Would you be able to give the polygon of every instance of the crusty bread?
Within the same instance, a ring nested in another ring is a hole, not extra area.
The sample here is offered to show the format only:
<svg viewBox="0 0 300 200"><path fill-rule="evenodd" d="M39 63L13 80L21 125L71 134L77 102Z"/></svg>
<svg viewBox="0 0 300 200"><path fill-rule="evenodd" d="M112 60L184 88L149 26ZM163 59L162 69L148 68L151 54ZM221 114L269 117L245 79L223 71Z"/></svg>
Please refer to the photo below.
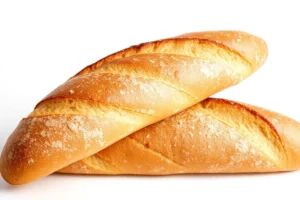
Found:
<svg viewBox="0 0 300 200"><path fill-rule="evenodd" d="M23 119L9 138L3 150L0 163L2 175L6 181L12 184L23 184L47 175L60 169L74 162L94 154L121 139L138 130L175 114L199 102L217 92L238 83L250 75L264 63L267 53L267 46L262 39L243 32L220 31L202 34L198 33L190 34L186 37L183 36L146 43L123 50L107 57L86 68L53 91L37 105L35 109L28 117ZM249 48L253 51L243 51Z"/></svg>
<svg viewBox="0 0 300 200"><path fill-rule="evenodd" d="M192 48L188 45L179 45L188 42L184 39L191 39L198 43L208 42L209 43L214 43L223 47L238 54L246 60L253 66L253 70L258 69L266 60L268 53L267 45L264 40L254 35L239 31L208 31L204 32L196 32L183 34L172 38L145 43L139 45L133 46L123 50L110 55L86 67L77 74L78 75L89 73L100 67L105 63L114 60L139 54L156 53L171 54L175 54L184 55L189 52L192 54L194 54L199 51L195 49L198 45L194 46L195 48ZM169 48L165 47L169 46Z"/></svg>
<svg viewBox="0 0 300 200"><path fill-rule="evenodd" d="M135 174L158 175L188 173L223 173L266 172L287 171L299 169L300 165L300 124L297 122L282 115L256 107L227 100L209 98L200 103L162 121L149 126L134 133L92 156L88 157L69 166L58 172L65 173L100 174Z"/></svg>
<svg viewBox="0 0 300 200"><path fill-rule="evenodd" d="M272 111L270 111L266 109L251 105L243 103L242 104L250 109L251 109L264 116L276 129L279 135L285 151L287 164L285 168L284 168L279 171L289 171L296 170L300 169L300 126L299 122L295 121L295 120Z"/></svg>

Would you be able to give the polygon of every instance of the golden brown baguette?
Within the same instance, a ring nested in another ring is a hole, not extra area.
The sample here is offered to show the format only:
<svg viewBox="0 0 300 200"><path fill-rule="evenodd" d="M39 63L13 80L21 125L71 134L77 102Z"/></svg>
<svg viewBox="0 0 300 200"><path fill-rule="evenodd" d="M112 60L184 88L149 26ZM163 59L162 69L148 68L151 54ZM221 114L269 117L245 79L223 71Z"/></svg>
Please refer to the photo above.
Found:
<svg viewBox="0 0 300 200"><path fill-rule="evenodd" d="M194 33L187 37L173 38L146 43L123 50L107 57L86 68L50 93L47 97L38 104L35 109L28 117L23 119L9 138L3 150L0 163L2 175L6 181L12 184L23 184L47 175L60 169L74 162L94 154L137 130L159 121L179 112L201 101L211 95L219 91L238 83L250 75L263 64L267 55L267 46L262 39L243 32L220 31L209 34ZM249 48L253 51L243 51ZM240 47L235 43L241 43Z"/></svg>
<svg viewBox="0 0 300 200"><path fill-rule="evenodd" d="M227 100L209 98L194 106L164 120L140 130L130 135L96 154L75 163L59 171L63 173L102 174L124 174L157 175L188 173L240 173L288 171L299 169L300 165L300 124L293 120L280 114L256 107Z"/></svg>

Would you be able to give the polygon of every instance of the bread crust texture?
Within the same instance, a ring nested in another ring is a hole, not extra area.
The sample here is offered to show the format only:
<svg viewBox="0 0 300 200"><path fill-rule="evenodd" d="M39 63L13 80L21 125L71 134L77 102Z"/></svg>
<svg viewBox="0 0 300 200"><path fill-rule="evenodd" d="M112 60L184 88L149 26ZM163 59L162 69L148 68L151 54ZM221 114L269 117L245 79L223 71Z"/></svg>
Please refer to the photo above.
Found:
<svg viewBox="0 0 300 200"><path fill-rule="evenodd" d="M176 114L196 104L210 96L222 90L239 83L253 73L264 63L267 56L267 44L260 38L244 32L236 31L213 31L201 33L192 33L133 46L108 56L85 68L48 94L43 100L38 103L32 113L21 121L8 139L2 153L0 162L2 175L6 181L12 184L24 184L48 175L69 165L92 155L108 147L112 144L143 128Z"/></svg>

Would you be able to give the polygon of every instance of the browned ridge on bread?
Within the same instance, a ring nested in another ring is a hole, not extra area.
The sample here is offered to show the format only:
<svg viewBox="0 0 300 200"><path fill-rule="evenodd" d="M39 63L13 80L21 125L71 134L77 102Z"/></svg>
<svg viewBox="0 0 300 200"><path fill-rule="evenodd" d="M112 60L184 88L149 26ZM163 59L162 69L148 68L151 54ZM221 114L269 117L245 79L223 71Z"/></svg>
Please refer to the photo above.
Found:
<svg viewBox="0 0 300 200"><path fill-rule="evenodd" d="M195 45L193 49L189 46L180 46L180 44L191 42L200 43L209 43L221 46L221 47L226 49L237 54L238 55L252 66L254 70L258 69L265 62L268 52L267 46L264 40L248 33L239 31L209 31L205 32L200 32L188 33L171 38L152 42L144 43L139 45L133 46L123 50L110 55L86 67L76 75L86 74L100 67L105 63L113 60L131 56L139 54L155 53L172 54L183 54L187 51L194 55L196 51L197 45ZM169 46L169 49L164 47Z"/></svg>
<svg viewBox="0 0 300 200"><path fill-rule="evenodd" d="M300 124L293 120L280 114L256 107L223 99L217 99L209 98L200 103L162 121L142 129L119 141L105 149L93 155L75 163L59 171L63 173L98 174L124 174L157 175L188 173L237 173L268 172L287 171L299 169L300 165Z"/></svg>
<svg viewBox="0 0 300 200"><path fill-rule="evenodd" d="M54 90L42 100L28 117L23 119L11 135L5 145L0 162L2 175L6 181L12 184L24 184L45 176L73 163L96 153L136 131L180 112L222 90L238 83L249 76L263 64L267 55L267 46L263 40L248 33L235 31L208 32L187 34L177 37L146 43L131 47L111 55L87 67Z"/></svg>

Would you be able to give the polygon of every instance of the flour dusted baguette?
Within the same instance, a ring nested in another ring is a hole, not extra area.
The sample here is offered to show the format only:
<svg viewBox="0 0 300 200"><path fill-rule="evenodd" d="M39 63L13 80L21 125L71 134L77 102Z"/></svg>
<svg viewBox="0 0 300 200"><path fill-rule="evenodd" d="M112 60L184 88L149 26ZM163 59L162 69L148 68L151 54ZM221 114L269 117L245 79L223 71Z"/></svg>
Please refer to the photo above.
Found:
<svg viewBox="0 0 300 200"><path fill-rule="evenodd" d="M206 59L208 57L200 56L199 45L202 47L209 47L205 49L216 55L221 52L211 49L210 50L212 43L218 46L220 45L228 50L232 51L238 54L246 61L252 66L254 71L260 67L265 61L267 57L268 51L267 46L264 40L253 35L245 32L237 31L208 31L204 32L200 32L188 33L184 34L171 38L157 41L153 42L145 43L135 46L133 46L108 56L88 66L79 72L77 75L89 73L102 66L103 64L112 60L128 57L139 54L156 54L154 53L163 54L172 54L192 56L198 57ZM226 59L226 57L222 57L220 58ZM210 43L211 45L207 45Z"/></svg>
<svg viewBox="0 0 300 200"><path fill-rule="evenodd" d="M287 171L299 169L300 165L300 124L292 119L279 114L256 107L227 100L209 98L194 106L164 120L140 130L132 134L94 155L77 162L61 170L62 173L101 174L135 174L158 175L188 173L221 173L266 172Z"/></svg>
<svg viewBox="0 0 300 200"><path fill-rule="evenodd" d="M60 169L74 162L94 154L119 140L140 129L179 112L197 103L211 95L219 91L238 83L250 75L264 63L267 53L267 47L264 40L244 32L219 31L202 34L198 33L146 43L126 49L111 55L89 66L57 88L38 104L35 109L28 117L23 119L9 138L3 150L0 163L2 175L6 181L12 184L23 184L47 175Z"/></svg>

